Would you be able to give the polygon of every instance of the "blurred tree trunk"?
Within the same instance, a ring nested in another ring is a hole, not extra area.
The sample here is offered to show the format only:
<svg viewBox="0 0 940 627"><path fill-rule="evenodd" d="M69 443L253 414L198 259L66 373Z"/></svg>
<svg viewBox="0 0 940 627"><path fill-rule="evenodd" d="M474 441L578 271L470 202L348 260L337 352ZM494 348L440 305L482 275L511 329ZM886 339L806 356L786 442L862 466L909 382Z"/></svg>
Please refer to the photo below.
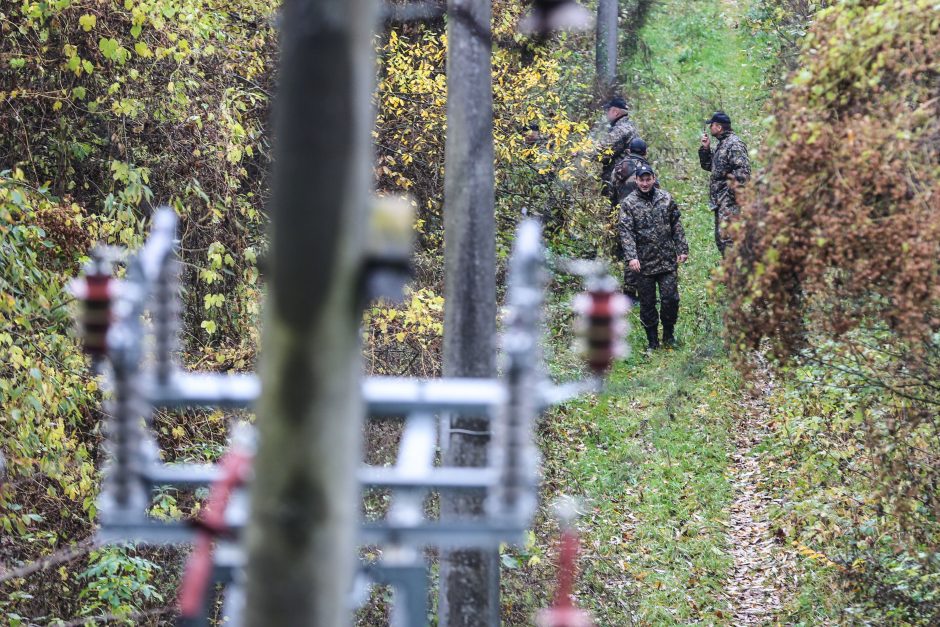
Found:
<svg viewBox="0 0 940 627"><path fill-rule="evenodd" d="M444 376L493 377L495 372L496 307L493 118L491 55L491 0L448 0L447 115L444 220L445 244L445 315L443 348ZM448 550L441 553L439 623L441 627L491 626L499 624L499 553L495 550ZM455 466L484 466L489 436L444 431L444 464ZM441 499L441 519L482 515L483 495L463 492ZM483 418L452 418L450 428L486 434L490 423Z"/></svg>
<svg viewBox="0 0 940 627"><path fill-rule="evenodd" d="M617 76L617 56L619 5L618 0L598 0L596 27L596 76L597 92L600 97L607 97L613 95Z"/></svg>
<svg viewBox="0 0 940 627"><path fill-rule="evenodd" d="M282 9L281 59L275 117L274 197L272 206L270 270L260 371L264 389L257 409L259 436L250 520L246 535L248 555L245 624L254 627L273 625L335 627L350 624L348 601L355 565L359 491L354 475L360 459L360 434L363 410L360 398L359 313L356 295L357 275L361 265L364 212L370 197L373 58L372 29L375 22L373 0L285 0Z"/></svg>

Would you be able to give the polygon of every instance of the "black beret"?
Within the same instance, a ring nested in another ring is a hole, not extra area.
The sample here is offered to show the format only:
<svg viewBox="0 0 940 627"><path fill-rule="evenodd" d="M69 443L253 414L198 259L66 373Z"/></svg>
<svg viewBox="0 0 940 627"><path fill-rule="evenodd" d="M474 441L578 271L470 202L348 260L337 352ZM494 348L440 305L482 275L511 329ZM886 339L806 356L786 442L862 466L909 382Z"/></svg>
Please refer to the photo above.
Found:
<svg viewBox="0 0 940 627"><path fill-rule="evenodd" d="M646 142L642 139L637 137L632 140L629 145L629 151L634 154L645 155L647 152L647 146Z"/></svg>

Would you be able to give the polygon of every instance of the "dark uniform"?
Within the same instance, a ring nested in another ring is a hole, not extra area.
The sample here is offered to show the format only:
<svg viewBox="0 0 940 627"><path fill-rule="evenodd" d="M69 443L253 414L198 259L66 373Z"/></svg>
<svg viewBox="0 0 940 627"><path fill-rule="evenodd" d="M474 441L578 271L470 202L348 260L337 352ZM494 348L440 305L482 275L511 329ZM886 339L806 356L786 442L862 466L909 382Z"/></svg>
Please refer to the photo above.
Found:
<svg viewBox="0 0 940 627"><path fill-rule="evenodd" d="M619 203L637 188L635 177L635 170L642 165L649 167L649 163L644 156L631 154L618 165L613 174L612 183ZM625 264L624 271L624 293L634 301L638 301L638 275ZM622 255L622 245L618 241L618 245Z"/></svg>
<svg viewBox="0 0 940 627"><path fill-rule="evenodd" d="M669 193L659 188L654 188L645 194L638 189L629 194L620 205L619 233L627 260L639 259L638 289L640 305L640 318L646 332L650 347L658 347L658 326L661 317L664 341L671 342L678 314L679 300L677 279L678 255L688 255L689 249L681 222L681 214L675 202ZM656 311L656 289L658 285L661 304L661 314Z"/></svg>
<svg viewBox="0 0 940 627"><path fill-rule="evenodd" d="M638 134L638 130L625 114L610 124L607 136L598 148L598 154L603 154L602 163L602 181L605 195L610 199L612 207L617 205L616 190L612 183L613 172L617 165L627 156L630 143Z"/></svg>
<svg viewBox="0 0 940 627"><path fill-rule="evenodd" d="M711 172L709 188L711 208L715 215L715 243L722 254L733 243L727 231L727 223L730 217L741 213L731 180L743 185L750 179L751 172L747 148L743 141L728 128L718 138L718 144L714 151L709 150L702 146L698 149L701 167Z"/></svg>

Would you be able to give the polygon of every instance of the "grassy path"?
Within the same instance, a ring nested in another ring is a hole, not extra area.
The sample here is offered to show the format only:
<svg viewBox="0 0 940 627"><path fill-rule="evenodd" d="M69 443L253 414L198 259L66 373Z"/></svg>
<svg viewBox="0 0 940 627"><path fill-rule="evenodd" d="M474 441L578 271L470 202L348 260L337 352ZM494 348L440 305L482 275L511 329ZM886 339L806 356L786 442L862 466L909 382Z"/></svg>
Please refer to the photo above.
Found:
<svg viewBox="0 0 940 627"><path fill-rule="evenodd" d="M736 563L729 543L730 508L736 492L731 477L735 416L741 413L741 381L729 364L722 347L720 312L709 283L719 258L713 242L711 213L707 209L705 173L699 168L696 152L704 119L719 107L727 111L749 146L758 145L763 60L753 58L750 37L737 25L739 5L718 0L659 0L652 9L636 57L624 71L626 96L633 102L633 118L650 146L650 157L663 185L679 202L691 248L690 261L680 272L681 309L677 331L682 345L649 357L641 352L645 342L636 311L631 315L633 355L614 370L608 394L560 409L546 419L540 443L545 457L546 501L559 492L585 498L583 570L578 589L579 602L593 613L597 625L734 624L735 602L727 589ZM506 578L507 624L526 624L524 617L532 607L546 604L552 572L541 557L550 551L551 522L538 526L531 545L506 556L511 571Z"/></svg>

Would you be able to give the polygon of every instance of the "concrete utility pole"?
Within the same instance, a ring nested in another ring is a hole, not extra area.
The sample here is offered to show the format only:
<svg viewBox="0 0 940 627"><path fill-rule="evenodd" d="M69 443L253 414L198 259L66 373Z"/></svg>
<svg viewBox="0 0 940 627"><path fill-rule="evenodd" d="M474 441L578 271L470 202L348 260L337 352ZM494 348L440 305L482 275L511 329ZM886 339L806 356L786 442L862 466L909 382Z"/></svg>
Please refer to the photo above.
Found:
<svg viewBox="0 0 940 627"><path fill-rule="evenodd" d="M493 377L495 373L496 312L493 117L491 56L491 0L448 0L447 115L444 217L445 239L445 312L443 354L443 376ZM439 626L444 627L490 626L499 624L499 563L497 550L443 550L440 561ZM481 418L452 418L450 428L443 431L444 464L454 466L484 466L490 422ZM441 519L483 513L483 495L469 492L441 499Z"/></svg>
<svg viewBox="0 0 940 627"><path fill-rule="evenodd" d="M617 73L618 22L619 16L619 0L598 0L596 27L596 79L598 95L602 97L610 96L615 85Z"/></svg>
<svg viewBox="0 0 940 627"><path fill-rule="evenodd" d="M270 270L260 371L263 389L257 409L259 437L249 525L246 536L248 552L245 624L251 627L282 626L337 627L351 623L348 600L355 567L359 493L355 475L359 461L363 408L360 401L359 312L357 301L357 278L361 267L365 211L370 198L373 59L374 0L285 0L282 7L281 59L275 117L274 199L271 208Z"/></svg>

